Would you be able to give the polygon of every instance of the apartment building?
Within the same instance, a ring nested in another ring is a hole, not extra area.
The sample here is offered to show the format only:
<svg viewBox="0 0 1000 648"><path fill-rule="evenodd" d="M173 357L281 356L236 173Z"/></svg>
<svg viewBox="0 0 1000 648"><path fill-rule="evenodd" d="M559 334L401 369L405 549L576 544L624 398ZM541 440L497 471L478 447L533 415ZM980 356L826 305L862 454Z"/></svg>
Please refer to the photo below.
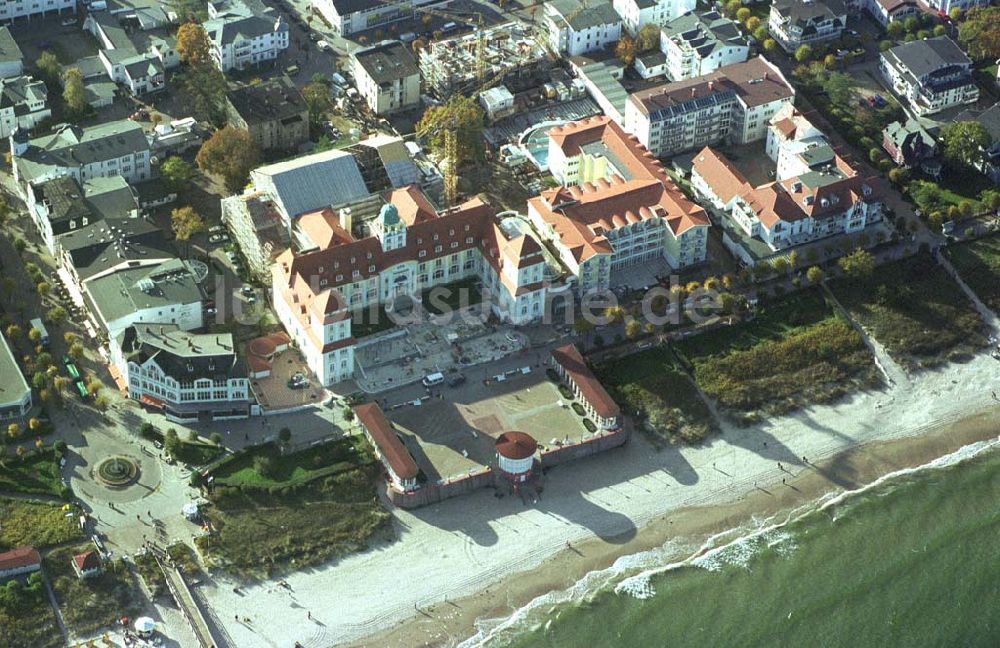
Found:
<svg viewBox="0 0 1000 648"><path fill-rule="evenodd" d="M41 121L51 116L51 111L47 103L48 93L44 82L36 80L28 75L10 78L0 78L0 137L7 138L17 129L32 130Z"/></svg>
<svg viewBox="0 0 1000 648"><path fill-rule="evenodd" d="M373 46L356 50L351 54L352 68L357 88L371 111L377 115L384 115L414 108L420 106L420 72L415 59L408 46L398 41L383 41Z"/></svg>
<svg viewBox="0 0 1000 648"><path fill-rule="evenodd" d="M64 124L56 126L51 133L31 139L24 130L16 130L10 137L14 178L23 197L27 195L27 185L64 175L71 176L80 183L91 178L120 175L131 184L150 178L150 144L140 124L130 120L119 120L86 127Z"/></svg>
<svg viewBox="0 0 1000 648"><path fill-rule="evenodd" d="M545 298L544 257L538 243L526 232L518 218L498 220L493 209L477 198L442 212L436 210L415 186L390 191L380 212L357 237L354 232L359 230L328 209L301 217L299 226L318 249L297 255L290 249L279 256L272 270L275 313L306 358L307 364L324 386L339 382L353 376L355 339L352 333L352 314L393 302L401 296L417 296L431 287L473 277L481 281L490 311L500 319L522 325L542 316Z"/></svg>
<svg viewBox="0 0 1000 648"><path fill-rule="evenodd" d="M979 90L972 75L972 62L956 43L946 36L933 38L901 44L882 53L879 62L880 71L887 84L898 95L906 100L917 115L928 115L959 105L975 103L979 97Z"/></svg>
<svg viewBox="0 0 1000 648"><path fill-rule="evenodd" d="M775 164L775 180L755 187L721 154L707 146L694 157L692 171L692 186L696 193L724 212L730 226L723 240L730 250L750 266L761 258L751 252L751 238L763 242L769 254L836 235L856 233L882 220L882 203L874 192L872 179L864 177L835 151L824 135L790 106L774 117L770 125L767 154Z"/></svg>
<svg viewBox="0 0 1000 648"><path fill-rule="evenodd" d="M957 8L964 12L976 7L988 6L991 0L926 0L926 4L931 8L944 14L948 14L953 8Z"/></svg>
<svg viewBox="0 0 1000 648"><path fill-rule="evenodd" d="M823 42L839 38L846 26L847 10L842 0L775 0L771 6L768 21L768 29L770 34L784 51L791 54L802 45Z"/></svg>
<svg viewBox="0 0 1000 648"><path fill-rule="evenodd" d="M251 398L246 365L236 351L232 334L196 334L183 331L175 325L154 323L131 325L112 339L111 359L127 388L129 397L151 408L161 410L168 419L179 421L243 419L251 413Z"/></svg>
<svg viewBox="0 0 1000 648"><path fill-rule="evenodd" d="M5 0L0 3L0 23L9 23L20 20L29 20L54 14L59 15L65 13L73 15L76 11L77 0Z"/></svg>
<svg viewBox="0 0 1000 648"><path fill-rule="evenodd" d="M737 23L712 10L700 13L693 12L682 15L668 22L661 30L660 47L666 58L665 74L672 82L698 77L712 72L721 67L746 61L749 53L749 46Z"/></svg>
<svg viewBox="0 0 1000 648"><path fill-rule="evenodd" d="M629 34L634 35L645 25L651 23L661 26L666 25L669 21L694 10L697 4L696 0L613 0L613 6L621 17L625 28Z"/></svg>
<svg viewBox="0 0 1000 648"><path fill-rule="evenodd" d="M555 52L571 57L606 49L620 39L622 27L622 19L609 1L585 3L581 0L555 0L544 5L544 23L548 31L548 46Z"/></svg>
<svg viewBox="0 0 1000 648"><path fill-rule="evenodd" d="M914 0L862 0L862 5L865 9L882 27L886 27L890 22L907 19L907 18L921 15L921 10L919 4Z"/></svg>
<svg viewBox="0 0 1000 648"><path fill-rule="evenodd" d="M549 132L549 169L563 186L545 191L528 201L528 217L537 232L553 246L564 266L575 278L578 292L585 293L614 287L611 272L654 259L665 259L672 268L678 269L702 262L706 257L708 219L703 209L688 200L669 179L660 164L636 138L627 134L607 116L600 116L552 128Z"/></svg>
<svg viewBox="0 0 1000 648"><path fill-rule="evenodd" d="M897 165L909 168L918 168L929 175L937 177L941 171L940 153L937 141L918 121L910 119L890 123L882 132L883 136L882 146Z"/></svg>
<svg viewBox="0 0 1000 648"><path fill-rule="evenodd" d="M624 129L635 136L655 157L665 157L717 143L745 144L765 138L768 121L782 107L793 102L794 90L777 67L761 56L747 61L723 67L700 77L662 84L631 94L625 106Z"/></svg>

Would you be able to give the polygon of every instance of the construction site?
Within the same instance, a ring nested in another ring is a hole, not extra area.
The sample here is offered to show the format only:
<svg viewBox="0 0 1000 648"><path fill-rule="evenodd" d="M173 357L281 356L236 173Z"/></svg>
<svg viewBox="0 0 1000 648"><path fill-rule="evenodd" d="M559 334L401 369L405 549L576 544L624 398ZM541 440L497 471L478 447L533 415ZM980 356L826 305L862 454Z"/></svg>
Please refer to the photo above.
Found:
<svg viewBox="0 0 1000 648"><path fill-rule="evenodd" d="M428 92L442 100L456 92L475 91L484 81L488 86L502 83L515 88L523 84L533 84L537 74L548 69L554 61L542 43L535 36L531 27L517 22L510 22L483 29L482 37L482 73L477 63L477 52L480 46L480 36L478 31L452 39L431 43L421 51L419 64Z"/></svg>

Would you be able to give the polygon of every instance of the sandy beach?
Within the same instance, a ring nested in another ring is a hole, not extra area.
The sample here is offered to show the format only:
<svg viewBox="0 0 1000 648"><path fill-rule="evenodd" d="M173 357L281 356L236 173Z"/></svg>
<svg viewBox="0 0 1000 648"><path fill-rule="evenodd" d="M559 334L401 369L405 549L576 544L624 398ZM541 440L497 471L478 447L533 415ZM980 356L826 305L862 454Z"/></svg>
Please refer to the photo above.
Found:
<svg viewBox="0 0 1000 648"><path fill-rule="evenodd" d="M474 632L475 619L509 614L543 592L566 587L588 572L609 566L618 557L661 546L671 538L693 539L811 500L828 491L855 489L890 471L923 463L973 441L996 437L1000 426L1000 406L992 396L1000 365L985 353L968 362L907 377L899 371L891 388L858 394L831 405L816 406L745 429L725 425L722 433L700 447L656 451L638 436L628 447L549 471L542 500L531 507L512 497L498 499L488 490L415 511L393 511L398 540L325 566L287 575L288 589L269 583L244 585L234 593L234 582L218 578L199 588L235 646L328 646L339 644L391 646L454 645ZM233 621L235 615L251 618L250 623Z"/></svg>

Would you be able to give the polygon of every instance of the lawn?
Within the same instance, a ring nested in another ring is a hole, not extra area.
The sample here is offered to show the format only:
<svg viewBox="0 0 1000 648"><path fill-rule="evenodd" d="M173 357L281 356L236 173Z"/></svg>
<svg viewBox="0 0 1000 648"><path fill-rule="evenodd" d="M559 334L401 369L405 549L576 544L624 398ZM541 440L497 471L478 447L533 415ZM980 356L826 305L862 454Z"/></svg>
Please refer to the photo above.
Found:
<svg viewBox="0 0 1000 648"><path fill-rule="evenodd" d="M371 464L313 481L308 488L293 489L285 493L256 490L243 491L235 488L217 487L211 496L211 505L204 507L203 513L213 527L213 535L196 538L196 542L208 564L245 575L258 576L320 564L338 556L364 549L372 537L387 537L390 532L389 517L378 501L374 486L380 472L377 465Z"/></svg>
<svg viewBox="0 0 1000 648"><path fill-rule="evenodd" d="M217 486L227 486L261 488L298 486L323 476L343 472L374 461L369 448L362 436L352 436L287 455L283 455L275 444L265 444L248 449L222 464L212 472Z"/></svg>
<svg viewBox="0 0 1000 648"><path fill-rule="evenodd" d="M44 567L50 579L65 622L72 633L87 636L113 624L123 615L134 616L142 610L142 594L138 589L127 566L119 559L105 563L102 575L82 580L77 577L72 565L72 555L94 549L93 545L88 543L72 547L67 547L53 551L43 560Z"/></svg>
<svg viewBox="0 0 1000 648"><path fill-rule="evenodd" d="M597 366L594 370L600 381L628 415L635 415L642 423L641 428L654 445L660 446L677 441L697 443L713 432L716 426L711 414L689 377L678 368L668 347L657 347Z"/></svg>
<svg viewBox="0 0 1000 648"><path fill-rule="evenodd" d="M833 400L856 389L877 384L878 374L860 335L834 314L817 289L810 289L760 307L754 320L731 327L717 329L679 342L676 347L683 361L688 365L698 387L739 419L753 420L763 413L774 415L787 412L807 404Z"/></svg>
<svg viewBox="0 0 1000 648"><path fill-rule="evenodd" d="M356 338L360 338L365 337L388 330L396 326L395 323L386 312L384 306L380 305L376 307L356 310L352 312L351 321L351 329L352 335Z"/></svg>
<svg viewBox="0 0 1000 648"><path fill-rule="evenodd" d="M437 315L451 312L472 305L479 304L482 300L482 295L477 287L478 279L474 278L469 278L460 281L433 287L423 292L422 297L423 307L430 313Z"/></svg>
<svg viewBox="0 0 1000 648"><path fill-rule="evenodd" d="M866 280L837 279L829 284L837 298L870 334L875 337L898 362L912 370L937 365L949 360L962 360L972 351L985 345L983 321L958 286L928 254L921 254L911 258L880 266L872 277Z"/></svg>
<svg viewBox="0 0 1000 648"><path fill-rule="evenodd" d="M20 581L12 580L4 585L0 585L0 646L30 646L34 648L58 648L64 645L63 638L56 622L54 613L46 594L39 572L28 576L28 584L22 587Z"/></svg>
<svg viewBox="0 0 1000 648"><path fill-rule="evenodd" d="M59 544L79 539L83 537L78 524L79 511L74 507L62 510L70 505L5 499L0 499L0 551L5 551L19 546L28 545L38 548Z"/></svg>
<svg viewBox="0 0 1000 648"><path fill-rule="evenodd" d="M7 457L0 461L0 491L34 494L44 494L60 496L63 488L57 454L48 449L20 459L15 457Z"/></svg>
<svg viewBox="0 0 1000 648"><path fill-rule="evenodd" d="M168 592L165 576L159 567L154 556L149 552L133 555L133 561L137 571L149 590L153 599L154 599Z"/></svg>
<svg viewBox="0 0 1000 648"><path fill-rule="evenodd" d="M952 263L964 281L988 307L995 311L1000 310L1000 235L995 235L968 242L949 246L948 251Z"/></svg>

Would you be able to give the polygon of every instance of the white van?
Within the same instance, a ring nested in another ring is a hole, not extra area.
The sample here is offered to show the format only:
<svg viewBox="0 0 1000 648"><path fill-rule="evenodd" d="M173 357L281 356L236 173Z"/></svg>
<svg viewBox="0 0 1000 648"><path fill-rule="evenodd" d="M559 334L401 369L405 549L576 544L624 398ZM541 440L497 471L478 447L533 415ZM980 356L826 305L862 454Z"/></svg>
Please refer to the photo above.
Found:
<svg viewBox="0 0 1000 648"><path fill-rule="evenodd" d="M437 372L428 375L423 378L422 383L426 387L430 387L444 383L444 376L441 372Z"/></svg>

